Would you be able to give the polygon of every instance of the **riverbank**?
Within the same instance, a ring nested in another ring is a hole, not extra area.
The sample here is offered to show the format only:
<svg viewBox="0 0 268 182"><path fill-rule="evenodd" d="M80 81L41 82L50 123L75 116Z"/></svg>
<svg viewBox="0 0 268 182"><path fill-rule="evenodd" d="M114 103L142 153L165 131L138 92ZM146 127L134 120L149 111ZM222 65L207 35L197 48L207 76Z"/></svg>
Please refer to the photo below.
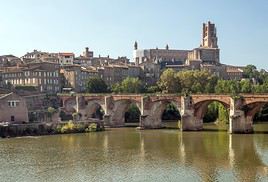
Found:
<svg viewBox="0 0 268 182"><path fill-rule="evenodd" d="M47 123L38 123L22 124L18 124L0 125L0 137L5 138L15 137L28 136L33 136L52 135L63 134L74 133L78 133L95 132L102 131L104 130L104 126L103 122L77 122L69 121L69 122Z"/></svg>
<svg viewBox="0 0 268 182"><path fill-rule="evenodd" d="M21 124L5 125L7 126L0 125L0 138L8 138L28 136L58 135L60 134L81 133L96 132L105 130L104 123L80 122L61 122L57 123L41 123ZM218 125L215 123L204 123L204 127L202 131L207 132L228 132L229 125ZM254 133L258 134L262 133L263 134L268 134L268 122L256 122L254 125ZM169 130L180 130L177 122L165 122L162 129ZM126 126L120 128L137 128L139 123L127 123ZM112 130L111 128L107 130Z"/></svg>

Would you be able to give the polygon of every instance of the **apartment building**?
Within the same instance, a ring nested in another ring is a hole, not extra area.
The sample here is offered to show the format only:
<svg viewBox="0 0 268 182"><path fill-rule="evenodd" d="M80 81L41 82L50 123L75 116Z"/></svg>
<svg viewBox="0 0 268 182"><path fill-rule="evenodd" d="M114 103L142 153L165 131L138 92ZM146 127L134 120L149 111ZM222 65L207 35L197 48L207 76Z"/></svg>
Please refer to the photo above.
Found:
<svg viewBox="0 0 268 182"><path fill-rule="evenodd" d="M74 91L79 92L83 92L86 90L86 86L88 79L94 77L98 77L98 72L95 70L82 67L81 67L77 65L74 65L70 66L65 66L61 68L61 73L63 74L65 81L65 87L70 87L74 89Z"/></svg>
<svg viewBox="0 0 268 182"><path fill-rule="evenodd" d="M15 87L26 86L31 86L36 88L39 92L56 93L60 91L61 89L61 81L59 65L54 63L43 62L41 63L36 63L28 64L18 67L8 67L3 69L2 72L2 78L5 83L6 84L10 83L11 84Z"/></svg>

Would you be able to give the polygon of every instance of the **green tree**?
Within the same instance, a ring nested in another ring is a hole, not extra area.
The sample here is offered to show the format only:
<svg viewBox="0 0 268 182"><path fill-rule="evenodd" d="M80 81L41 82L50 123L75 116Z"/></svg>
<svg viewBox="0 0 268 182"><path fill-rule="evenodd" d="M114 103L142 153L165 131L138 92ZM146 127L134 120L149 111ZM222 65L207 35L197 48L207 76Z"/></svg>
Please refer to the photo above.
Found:
<svg viewBox="0 0 268 182"><path fill-rule="evenodd" d="M240 93L240 85L238 81L234 80L218 80L217 84L215 88L215 92L217 93L224 94L232 94L236 95L236 94Z"/></svg>
<svg viewBox="0 0 268 182"><path fill-rule="evenodd" d="M177 73L177 76L181 84L182 90L187 92L198 93L213 93L214 91L215 86L216 86L218 78L207 71L200 71L196 70L194 71L190 70L192 71L182 71Z"/></svg>
<svg viewBox="0 0 268 182"><path fill-rule="evenodd" d="M250 81L251 80L242 80L241 82L240 80L241 92L242 93L251 93L252 91L252 85Z"/></svg>
<svg viewBox="0 0 268 182"><path fill-rule="evenodd" d="M172 69L167 69L161 74L160 79L158 82L158 86L162 91L164 93L173 93L180 92L181 89L179 80L176 75L176 72Z"/></svg>
<svg viewBox="0 0 268 182"><path fill-rule="evenodd" d="M108 88L105 82L101 78L97 77L92 77L94 78L89 78L86 85L86 91L89 93L106 93L108 92Z"/></svg>
<svg viewBox="0 0 268 182"><path fill-rule="evenodd" d="M260 74L257 69L256 66L252 65L247 65L243 70L243 75L245 78L249 78L250 80L254 80L258 82L260 81L260 77L259 76Z"/></svg>
<svg viewBox="0 0 268 182"><path fill-rule="evenodd" d="M161 92L161 89L157 86L159 85L152 85L154 86L150 86L146 88L146 92L149 93L154 93Z"/></svg>
<svg viewBox="0 0 268 182"><path fill-rule="evenodd" d="M143 92L144 88L142 83L138 78L128 77L125 79L120 83L117 83L113 85L112 86L112 91L116 93L139 93Z"/></svg>
<svg viewBox="0 0 268 182"><path fill-rule="evenodd" d="M113 84L111 88L112 92L118 93L122 92L121 85L120 83L117 83Z"/></svg>
<svg viewBox="0 0 268 182"><path fill-rule="evenodd" d="M218 102L213 102L209 104L208 107L207 111L203 119L203 121L207 123L211 122L215 122L218 117Z"/></svg>
<svg viewBox="0 0 268 182"><path fill-rule="evenodd" d="M142 83L138 78L128 77L122 81L121 86L121 91L124 93L141 93L143 89L143 87Z"/></svg>
<svg viewBox="0 0 268 182"><path fill-rule="evenodd" d="M219 123L222 123L220 124L225 125L227 123L229 123L229 113L227 109L221 104L219 104L218 109L218 119Z"/></svg>

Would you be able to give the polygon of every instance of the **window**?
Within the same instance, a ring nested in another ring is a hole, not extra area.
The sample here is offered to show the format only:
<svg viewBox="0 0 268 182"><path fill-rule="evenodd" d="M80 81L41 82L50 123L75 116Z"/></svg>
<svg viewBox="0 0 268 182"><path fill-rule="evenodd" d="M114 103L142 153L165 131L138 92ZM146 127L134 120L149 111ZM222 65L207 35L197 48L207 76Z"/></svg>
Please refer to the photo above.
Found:
<svg viewBox="0 0 268 182"><path fill-rule="evenodd" d="M13 100L9 101L8 102L9 107L17 107L19 105L19 101Z"/></svg>

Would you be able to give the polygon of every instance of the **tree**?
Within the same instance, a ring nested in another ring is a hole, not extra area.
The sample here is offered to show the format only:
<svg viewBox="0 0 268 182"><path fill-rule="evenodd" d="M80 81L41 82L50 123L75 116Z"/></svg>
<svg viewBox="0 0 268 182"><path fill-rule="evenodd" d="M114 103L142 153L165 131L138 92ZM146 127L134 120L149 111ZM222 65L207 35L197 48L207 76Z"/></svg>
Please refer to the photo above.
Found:
<svg viewBox="0 0 268 182"><path fill-rule="evenodd" d="M116 83L114 84L113 84L111 88L112 92L118 93L122 92L121 89L121 84L120 83Z"/></svg>
<svg viewBox="0 0 268 182"><path fill-rule="evenodd" d="M143 87L142 83L138 78L128 77L122 81L121 86L121 91L124 93L141 93L143 89Z"/></svg>
<svg viewBox="0 0 268 182"><path fill-rule="evenodd" d="M177 78L176 73L173 69L167 69L161 74L160 79L158 83L159 88L161 89L163 93L173 93L180 92L181 90L179 79Z"/></svg>
<svg viewBox="0 0 268 182"><path fill-rule="evenodd" d="M248 79L253 80L259 82L260 80L259 74L260 75L256 67L257 66L251 65L247 65L243 70L243 76L246 78L250 78Z"/></svg>
<svg viewBox="0 0 268 182"><path fill-rule="evenodd" d="M187 92L198 93L202 93L207 92L205 93L210 93L214 92L214 89L218 79L215 75L213 75L207 71L196 71L198 70L192 71L181 71L177 73L177 77L179 80L181 84L182 89Z"/></svg>
<svg viewBox="0 0 268 182"><path fill-rule="evenodd" d="M217 84L215 88L215 92L218 93L223 94L221 93L227 94L231 94L235 95L239 93L240 93L240 85L238 81L232 80L218 80Z"/></svg>
<svg viewBox="0 0 268 182"><path fill-rule="evenodd" d="M241 82L240 80L241 92L242 93L251 93L252 91L252 85L250 81L251 80L242 80Z"/></svg>
<svg viewBox="0 0 268 182"><path fill-rule="evenodd" d="M218 120L219 122L217 123L225 125L227 123L229 123L229 114L227 109L221 104L219 104L218 107Z"/></svg>
<svg viewBox="0 0 268 182"><path fill-rule="evenodd" d="M157 93L161 92L161 89L157 86L159 85L152 85L154 86L150 86L146 88L146 92L149 93Z"/></svg>
<svg viewBox="0 0 268 182"><path fill-rule="evenodd" d="M105 82L101 78L97 77L92 77L94 78L89 78L86 85L86 91L89 93L106 93L108 92L108 88Z"/></svg>
<svg viewBox="0 0 268 182"><path fill-rule="evenodd" d="M128 77L121 82L122 83L117 83L113 85L112 86L112 91L116 93L139 93L143 92L144 88L143 90L143 85L141 81L138 78Z"/></svg>

